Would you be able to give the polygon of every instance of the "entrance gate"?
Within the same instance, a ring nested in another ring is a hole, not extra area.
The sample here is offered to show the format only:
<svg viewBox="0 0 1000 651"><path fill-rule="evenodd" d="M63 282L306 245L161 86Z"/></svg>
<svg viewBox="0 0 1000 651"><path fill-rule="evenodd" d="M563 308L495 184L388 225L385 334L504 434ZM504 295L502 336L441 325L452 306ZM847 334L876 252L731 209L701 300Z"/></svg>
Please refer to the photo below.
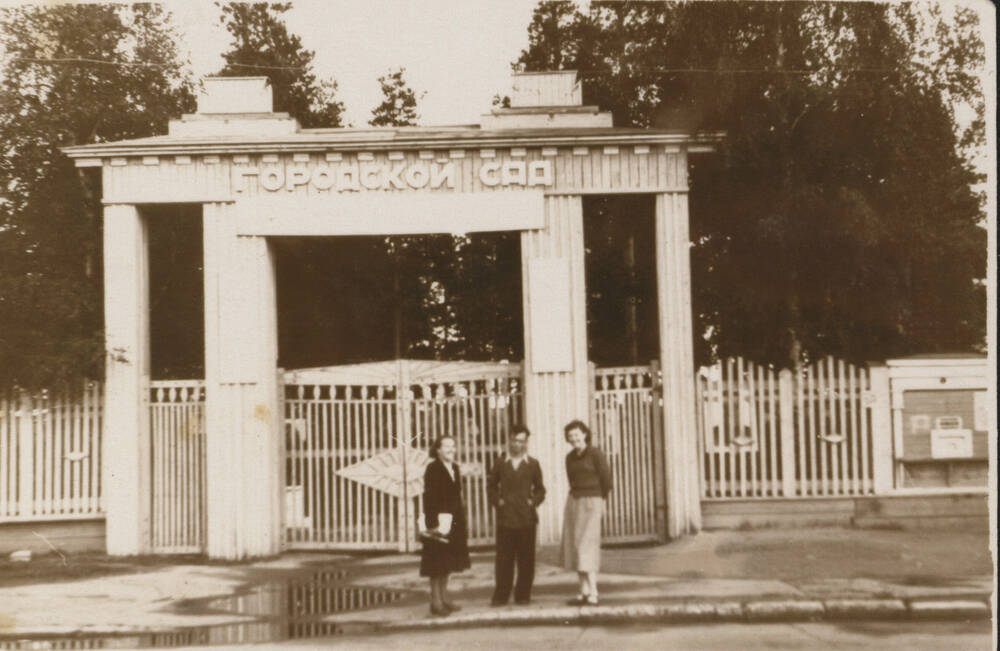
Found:
<svg viewBox="0 0 1000 651"><path fill-rule="evenodd" d="M662 390L658 362L644 366L591 369L593 391L591 401L591 422L595 442L606 456L612 476L613 486L602 522L602 541L619 543L662 540L665 529L663 442L661 394Z"/></svg>
<svg viewBox="0 0 1000 651"><path fill-rule="evenodd" d="M523 403L520 364L399 360L283 372L283 406L285 437L285 547L295 549L378 549L408 551L416 548L415 523L421 508L422 479L430 444L441 435L455 436L466 498L470 545L494 542L494 517L486 499L485 472L501 452L512 424L522 421Z"/></svg>

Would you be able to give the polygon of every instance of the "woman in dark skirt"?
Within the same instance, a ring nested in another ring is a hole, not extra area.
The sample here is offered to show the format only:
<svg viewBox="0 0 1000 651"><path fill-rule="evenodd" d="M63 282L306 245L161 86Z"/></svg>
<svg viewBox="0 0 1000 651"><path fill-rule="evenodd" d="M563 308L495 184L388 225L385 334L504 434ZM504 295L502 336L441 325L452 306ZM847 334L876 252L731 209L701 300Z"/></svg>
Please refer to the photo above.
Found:
<svg viewBox="0 0 1000 651"><path fill-rule="evenodd" d="M434 534L439 526L439 514L451 514L451 525L447 535L421 535L422 547L420 575L430 578L430 610L433 615L444 616L461 608L447 599L447 585L449 573L462 571L471 567L467 543L467 529L465 511L461 493L462 485L458 466L455 462L456 444L454 437L446 436L438 439L430 449L431 462L425 470L424 479L423 510L427 529Z"/></svg>

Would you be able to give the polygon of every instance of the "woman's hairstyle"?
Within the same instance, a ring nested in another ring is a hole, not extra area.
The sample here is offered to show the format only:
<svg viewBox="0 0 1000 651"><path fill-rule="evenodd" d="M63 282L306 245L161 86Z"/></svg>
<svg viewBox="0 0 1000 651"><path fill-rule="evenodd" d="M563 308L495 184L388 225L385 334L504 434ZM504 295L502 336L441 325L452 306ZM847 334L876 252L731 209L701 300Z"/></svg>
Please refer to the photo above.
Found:
<svg viewBox="0 0 1000 651"><path fill-rule="evenodd" d="M586 442L588 446L591 444L592 434L589 427L579 419L575 419L568 423L564 428L564 437L568 441L569 432L574 429L579 430L584 433Z"/></svg>
<svg viewBox="0 0 1000 651"><path fill-rule="evenodd" d="M438 459L438 453L441 446L444 440L448 439L453 441L453 443L457 443L455 437L449 435L441 436L434 441L431 446L428 453L431 459Z"/></svg>

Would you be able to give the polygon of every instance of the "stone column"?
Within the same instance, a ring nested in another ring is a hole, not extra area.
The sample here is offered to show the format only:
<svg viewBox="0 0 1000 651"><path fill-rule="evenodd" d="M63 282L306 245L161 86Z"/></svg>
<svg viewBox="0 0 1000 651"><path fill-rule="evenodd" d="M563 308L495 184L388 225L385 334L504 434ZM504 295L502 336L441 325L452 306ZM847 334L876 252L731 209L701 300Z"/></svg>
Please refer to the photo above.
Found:
<svg viewBox="0 0 1000 651"><path fill-rule="evenodd" d="M525 357L524 366L526 423L532 433L528 452L540 461L548 494L545 502L539 510L539 543L557 542L561 534L561 516L567 493L564 458L568 449L563 436L563 426L572 419L588 420L590 391L588 385L586 311L582 200L581 196L555 196L545 198L545 229L523 231L521 238L524 305Z"/></svg>
<svg viewBox="0 0 1000 651"><path fill-rule="evenodd" d="M106 390L103 423L102 478L103 501L106 514L106 551L112 555L131 555L149 552L150 547L151 491L150 438L148 396L150 370L148 241L147 226L135 205L107 205L104 210L104 256L105 328L107 353L105 375Z"/></svg>
<svg viewBox="0 0 1000 651"><path fill-rule="evenodd" d="M284 488L282 459L281 415L276 372L277 358L276 295L274 261L266 238L236 235L237 204L212 203L204 208L204 249L206 377L206 480L207 553L212 557L234 559L279 553L281 546L281 498Z"/></svg>
<svg viewBox="0 0 1000 651"><path fill-rule="evenodd" d="M656 260L661 362L663 381L663 417L667 512L667 536L672 537L697 532L701 526L699 479L699 463L695 414L693 345L688 214L688 198L686 184L677 191L657 195L655 215L656 229ZM686 157L683 151L675 154L679 177L686 168Z"/></svg>

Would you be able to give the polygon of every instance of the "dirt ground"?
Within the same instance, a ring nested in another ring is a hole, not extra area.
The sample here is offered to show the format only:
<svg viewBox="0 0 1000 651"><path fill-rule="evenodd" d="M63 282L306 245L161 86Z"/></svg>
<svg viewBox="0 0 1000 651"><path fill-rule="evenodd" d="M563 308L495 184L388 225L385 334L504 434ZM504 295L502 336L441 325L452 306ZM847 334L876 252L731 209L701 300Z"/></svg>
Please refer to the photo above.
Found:
<svg viewBox="0 0 1000 651"><path fill-rule="evenodd" d="M59 582L116 575L137 573L180 564L191 565L226 565L231 563L210 560L203 556L191 555L113 557L97 553L71 553L59 554L54 552L42 555L35 554L30 562L13 562L6 556L0 558L0 587L9 587L39 583Z"/></svg>
<svg viewBox="0 0 1000 651"><path fill-rule="evenodd" d="M985 531L910 531L829 527L802 529L772 529L705 532L662 545L607 547L602 554L602 572L667 577L796 580L835 578L868 578L927 585L952 577L985 576L993 573L989 533ZM0 588L144 572L175 565L227 566L240 563L210 560L198 555L115 557L95 553L35 555L28 563L11 562L7 557L0 558ZM559 550L555 545L539 548L538 561L558 565Z"/></svg>
<svg viewBox="0 0 1000 651"><path fill-rule="evenodd" d="M602 550L601 572L696 578L768 579L791 581L833 578L866 578L907 581L932 582L935 577L964 577L990 575L993 571L989 532L985 531L928 530L924 531L825 527L827 528L712 531L660 545ZM558 548L544 548L538 556L552 563L558 562Z"/></svg>

